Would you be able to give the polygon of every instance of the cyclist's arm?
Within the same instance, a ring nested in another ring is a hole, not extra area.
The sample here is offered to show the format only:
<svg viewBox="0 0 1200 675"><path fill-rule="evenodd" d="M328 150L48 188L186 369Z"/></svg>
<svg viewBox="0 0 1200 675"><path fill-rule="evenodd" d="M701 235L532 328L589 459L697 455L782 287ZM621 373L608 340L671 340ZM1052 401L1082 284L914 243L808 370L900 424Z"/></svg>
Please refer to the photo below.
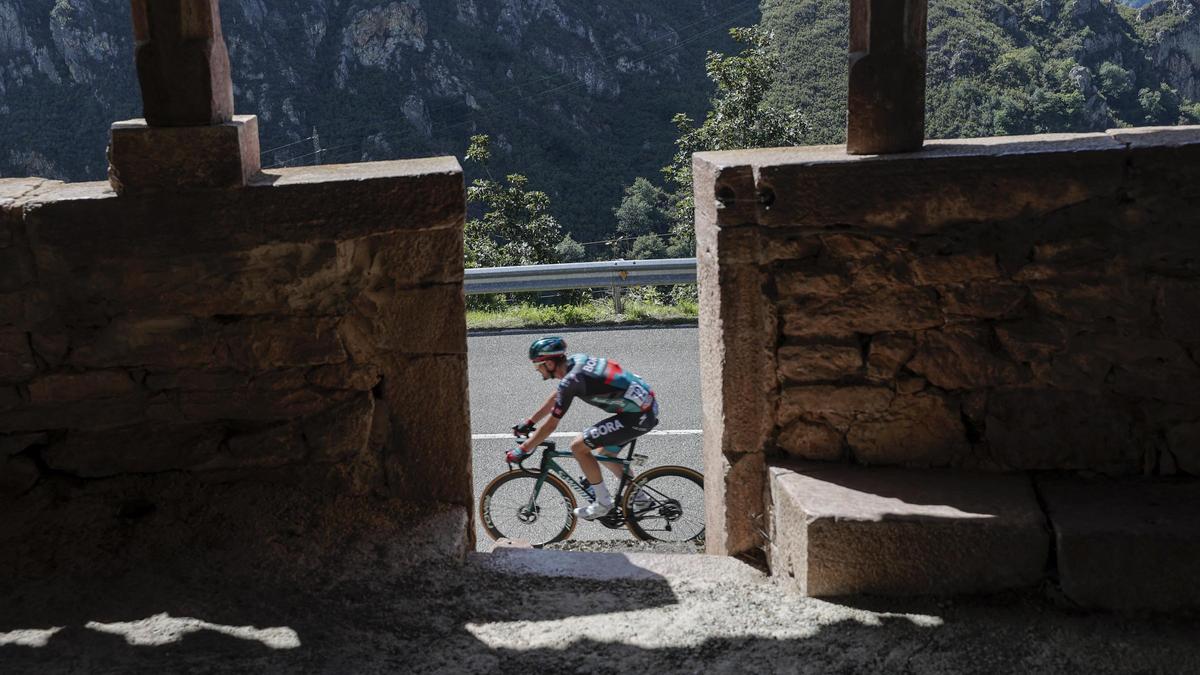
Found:
<svg viewBox="0 0 1200 675"><path fill-rule="evenodd" d="M523 451L528 452L532 451L556 429L560 420L558 417L550 416L542 426L537 429L529 439L520 444Z"/></svg>
<svg viewBox="0 0 1200 675"><path fill-rule="evenodd" d="M548 398L544 405L539 408L529 419L535 424L540 423L542 419L549 415L556 401L557 393L555 393Z"/></svg>
<svg viewBox="0 0 1200 675"><path fill-rule="evenodd" d="M537 429L533 436L519 446L526 452L529 452L550 435L557 427L562 417L569 407L581 384L577 379L569 375L560 382L555 393L538 412L541 417L545 417L549 413L543 425Z"/></svg>

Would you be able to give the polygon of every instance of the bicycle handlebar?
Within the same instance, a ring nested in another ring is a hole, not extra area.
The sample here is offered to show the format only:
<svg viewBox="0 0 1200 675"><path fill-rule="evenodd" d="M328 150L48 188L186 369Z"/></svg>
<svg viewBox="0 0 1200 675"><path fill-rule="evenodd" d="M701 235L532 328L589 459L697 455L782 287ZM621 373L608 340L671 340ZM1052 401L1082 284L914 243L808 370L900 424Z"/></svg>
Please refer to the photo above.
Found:
<svg viewBox="0 0 1200 675"><path fill-rule="evenodd" d="M527 432L518 431L518 425L514 425L512 428L515 438L522 439L528 439L531 437L531 433ZM538 444L538 448L553 448L556 444L549 441L544 441ZM518 462L517 465L521 470L526 470L523 464L525 461L533 457L533 453L531 453L526 457ZM511 469L513 465L511 462L506 462ZM532 431L536 431L536 427L530 430Z"/></svg>

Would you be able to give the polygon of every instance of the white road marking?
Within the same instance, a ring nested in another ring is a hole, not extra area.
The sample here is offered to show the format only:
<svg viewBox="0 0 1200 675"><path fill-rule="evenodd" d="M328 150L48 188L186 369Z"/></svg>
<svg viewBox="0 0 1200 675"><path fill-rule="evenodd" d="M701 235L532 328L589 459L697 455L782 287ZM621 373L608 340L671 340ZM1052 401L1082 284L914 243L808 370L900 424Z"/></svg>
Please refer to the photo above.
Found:
<svg viewBox="0 0 1200 675"><path fill-rule="evenodd" d="M687 429L685 430L653 430L642 435L647 436L667 436L698 435L702 434L702 430L698 429ZM476 440L503 439L516 439L512 433L498 433L496 434L473 434L471 439ZM553 432L549 437L573 437L582 432Z"/></svg>

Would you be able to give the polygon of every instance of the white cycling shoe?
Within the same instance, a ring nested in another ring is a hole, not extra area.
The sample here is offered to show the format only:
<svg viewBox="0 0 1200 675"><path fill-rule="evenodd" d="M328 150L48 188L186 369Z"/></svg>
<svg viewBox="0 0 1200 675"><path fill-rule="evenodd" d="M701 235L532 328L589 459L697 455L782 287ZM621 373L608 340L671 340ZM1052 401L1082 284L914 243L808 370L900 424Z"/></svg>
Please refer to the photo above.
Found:
<svg viewBox="0 0 1200 675"><path fill-rule="evenodd" d="M574 516L587 520L595 520L608 514L613 508L613 504L604 505L597 501L590 504L588 506L574 508Z"/></svg>
<svg viewBox="0 0 1200 675"><path fill-rule="evenodd" d="M654 505L654 501L652 497L642 489L639 489L632 498L630 505L634 511L641 511L650 508Z"/></svg>

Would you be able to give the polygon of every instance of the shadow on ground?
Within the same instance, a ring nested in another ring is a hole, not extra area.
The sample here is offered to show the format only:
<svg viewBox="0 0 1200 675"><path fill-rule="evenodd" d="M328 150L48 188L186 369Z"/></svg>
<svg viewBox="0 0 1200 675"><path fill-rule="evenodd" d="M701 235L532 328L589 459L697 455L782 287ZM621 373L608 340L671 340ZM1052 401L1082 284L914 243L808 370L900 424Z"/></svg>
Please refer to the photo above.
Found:
<svg viewBox="0 0 1200 675"><path fill-rule="evenodd" d="M754 575L692 573L639 563L640 558L609 554L627 578L548 576L490 564L489 553L462 558L467 542L444 534L465 531L466 514L460 510L341 501L315 511L289 495L212 495L207 503L221 505L203 513L163 508L109 523L108 530L90 531L102 522L80 515L73 535L38 533L36 518L19 530L0 531L0 568L14 571L0 578L0 673L72 673L253 672L257 673L512 672L782 672L1200 672L1200 621L1167 617L1071 613L1028 593L962 601L864 599L829 602L803 598ZM596 554L558 552L557 566L569 573L577 557ZM263 517L253 522L236 520L252 506Z"/></svg>

